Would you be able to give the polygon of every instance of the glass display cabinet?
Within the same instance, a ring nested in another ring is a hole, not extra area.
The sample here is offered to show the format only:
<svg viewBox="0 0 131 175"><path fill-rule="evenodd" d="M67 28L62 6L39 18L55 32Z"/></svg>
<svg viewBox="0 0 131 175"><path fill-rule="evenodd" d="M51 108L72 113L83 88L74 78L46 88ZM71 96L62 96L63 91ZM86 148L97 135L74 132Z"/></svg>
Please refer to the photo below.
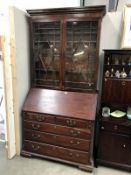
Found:
<svg viewBox="0 0 131 175"><path fill-rule="evenodd" d="M32 67L31 65L32 73L32 85L35 87L49 88L53 89L81 91L92 90L96 90L97 85L98 67L99 42L101 21L104 14L105 10L104 6L99 6L97 7L73 8L57 9L54 11L50 9L38 10L28 10L31 20L31 35L33 50Z"/></svg>
<svg viewBox="0 0 131 175"><path fill-rule="evenodd" d="M131 113L130 109L131 105L131 74L130 76L131 68L131 50L104 50L104 62L103 75L102 94L100 107L100 111L98 116L96 134L97 135L96 140L95 146L96 150L96 165L102 164L103 165L115 167L121 169L131 170L131 154L130 150L131 144L131 136L130 138L131 130L131 121L130 119ZM106 109L108 109L104 115L103 112Z"/></svg>

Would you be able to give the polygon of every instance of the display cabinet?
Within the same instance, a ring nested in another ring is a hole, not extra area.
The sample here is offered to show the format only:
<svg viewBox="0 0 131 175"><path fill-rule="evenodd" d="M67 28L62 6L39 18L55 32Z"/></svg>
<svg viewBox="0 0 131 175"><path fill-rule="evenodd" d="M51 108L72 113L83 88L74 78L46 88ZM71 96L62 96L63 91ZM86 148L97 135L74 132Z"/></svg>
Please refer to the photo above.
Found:
<svg viewBox="0 0 131 175"><path fill-rule="evenodd" d="M102 164L104 165L131 170L131 154L130 150L131 142L131 116L131 92L130 94L131 86L131 50L104 50L104 59L103 78L102 93L100 109L97 122L97 128L95 148L96 148L96 165ZM103 113L105 109L108 110Z"/></svg>
<svg viewBox="0 0 131 175"><path fill-rule="evenodd" d="M97 90L98 63L99 45L101 22L103 16L105 12L105 8L106 7L102 6L93 7L75 8L54 9L32 10L26 11L30 14L31 28L32 52L33 54L31 58L32 82L32 86L35 87L49 88L53 89L78 91Z"/></svg>

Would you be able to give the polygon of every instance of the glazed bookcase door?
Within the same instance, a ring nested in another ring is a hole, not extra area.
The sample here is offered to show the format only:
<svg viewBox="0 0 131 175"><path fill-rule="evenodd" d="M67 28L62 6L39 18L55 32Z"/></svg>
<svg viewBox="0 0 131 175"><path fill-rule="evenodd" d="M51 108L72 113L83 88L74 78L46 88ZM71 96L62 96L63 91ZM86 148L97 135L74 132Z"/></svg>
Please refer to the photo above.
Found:
<svg viewBox="0 0 131 175"><path fill-rule="evenodd" d="M35 87L55 88L59 88L59 84L60 80L59 81L60 73L60 21L51 21L45 22L47 21L41 22L37 22L32 22L33 43L34 60L33 61L34 66L33 71L34 76L33 83Z"/></svg>
<svg viewBox="0 0 131 175"><path fill-rule="evenodd" d="M65 89L75 89L79 90L96 89L96 84L97 56L97 43L98 25L98 21L83 21L74 20L72 21L67 21L66 24L66 35L65 62L64 83Z"/></svg>

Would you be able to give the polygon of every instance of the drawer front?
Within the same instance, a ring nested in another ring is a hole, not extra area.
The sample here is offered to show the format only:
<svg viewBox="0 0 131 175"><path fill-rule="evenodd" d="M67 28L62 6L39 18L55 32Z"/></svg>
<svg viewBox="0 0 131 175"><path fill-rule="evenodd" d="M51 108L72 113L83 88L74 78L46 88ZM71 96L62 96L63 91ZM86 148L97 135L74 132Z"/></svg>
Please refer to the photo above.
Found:
<svg viewBox="0 0 131 175"><path fill-rule="evenodd" d="M34 122L24 121L24 127L25 129L29 129L39 131L52 133L57 134L69 136L75 137L83 139L85 139L89 140L91 138L91 134L92 134L90 130L86 129L79 129L68 127L61 126L59 125L55 125L47 123Z"/></svg>
<svg viewBox="0 0 131 175"><path fill-rule="evenodd" d="M109 131L117 133L130 134L131 134L131 127L128 127L117 124L106 122L102 122L101 126L101 130L105 131Z"/></svg>
<svg viewBox="0 0 131 175"><path fill-rule="evenodd" d="M81 128L92 129L93 123L92 121L79 120L75 119L68 118L64 117L56 117L56 124L64 125L65 126L72 127Z"/></svg>
<svg viewBox="0 0 131 175"><path fill-rule="evenodd" d="M23 111L23 116L24 120L27 120L40 122L51 123L55 123L55 117L50 115L42 114L38 113L24 112Z"/></svg>
<svg viewBox="0 0 131 175"><path fill-rule="evenodd" d="M35 131L25 130L24 132L25 138L24 136L25 140L29 140L42 142L51 144L56 145L72 148L81 150L85 151L89 151L90 145L90 140L86 140L74 138L67 136L57 135L43 132Z"/></svg>
<svg viewBox="0 0 131 175"><path fill-rule="evenodd" d="M59 158L65 160L67 160L80 163L87 164L89 163L89 156L88 152L79 151L71 150L73 149L68 149L60 147L47 144L43 144L35 142L28 141L24 141L24 150L34 153L41 154L39 155L43 155Z"/></svg>
<svg viewBox="0 0 131 175"><path fill-rule="evenodd" d="M131 165L131 152L130 150L131 146L131 139L128 135L124 135L116 134L110 132L106 132L102 131L100 135L99 144L98 158L102 160L106 160L107 161Z"/></svg>

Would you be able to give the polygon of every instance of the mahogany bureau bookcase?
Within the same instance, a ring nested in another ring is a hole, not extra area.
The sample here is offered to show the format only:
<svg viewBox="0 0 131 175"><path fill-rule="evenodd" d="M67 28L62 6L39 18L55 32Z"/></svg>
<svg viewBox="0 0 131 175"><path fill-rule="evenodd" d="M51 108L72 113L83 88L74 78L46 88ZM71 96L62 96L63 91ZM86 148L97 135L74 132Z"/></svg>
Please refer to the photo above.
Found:
<svg viewBox="0 0 131 175"><path fill-rule="evenodd" d="M91 171L93 166L92 156L94 125L96 112L97 98L97 85L99 54L99 44L102 18L105 12L105 6L93 6L95 7L73 8L41 9L37 10L28 10L30 24L31 54L31 88L23 106L22 117L23 124L22 127L23 133L22 150L20 154L30 156L37 156L50 159L64 162L75 165L81 168L86 169Z"/></svg>

